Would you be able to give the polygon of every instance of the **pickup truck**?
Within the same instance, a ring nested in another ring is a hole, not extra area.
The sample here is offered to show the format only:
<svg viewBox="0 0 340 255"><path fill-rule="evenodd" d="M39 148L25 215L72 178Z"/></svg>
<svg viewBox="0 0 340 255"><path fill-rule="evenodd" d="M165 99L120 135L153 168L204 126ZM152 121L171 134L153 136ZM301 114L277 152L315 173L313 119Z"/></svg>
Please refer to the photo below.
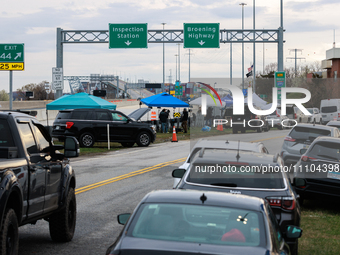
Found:
<svg viewBox="0 0 340 255"><path fill-rule="evenodd" d="M74 234L76 222L76 203L75 192L76 180L74 171L70 165L68 158L79 156L79 143L74 137L67 137L63 145L54 145L47 129L32 116L19 112L10 111L6 112L2 111L0 115L0 231L0 255L9 254L14 255L18 253L19 239L19 226L27 224L34 224L41 219L48 221L51 239L60 242L66 242L72 240ZM65 153L60 152L63 148Z"/></svg>

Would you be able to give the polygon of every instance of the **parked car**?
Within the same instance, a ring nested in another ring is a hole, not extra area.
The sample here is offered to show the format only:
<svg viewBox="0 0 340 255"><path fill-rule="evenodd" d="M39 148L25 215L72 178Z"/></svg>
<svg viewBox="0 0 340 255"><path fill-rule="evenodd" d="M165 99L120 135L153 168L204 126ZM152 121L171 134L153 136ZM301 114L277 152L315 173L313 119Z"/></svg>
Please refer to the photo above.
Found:
<svg viewBox="0 0 340 255"><path fill-rule="evenodd" d="M330 121L335 120L340 120L340 99L323 99L325 100L321 100L320 109L320 111L322 115L322 120L323 124L325 124Z"/></svg>
<svg viewBox="0 0 340 255"><path fill-rule="evenodd" d="M281 149L281 155L284 161L285 165L289 165L297 163L301 156L300 151L302 149L308 148L311 143L319 136L340 137L340 132L337 128L328 126L309 124L298 124L297 126L293 127L289 134L284 138L284 142Z"/></svg>
<svg viewBox="0 0 340 255"><path fill-rule="evenodd" d="M298 123L308 123L310 119L311 116L305 115L299 108L295 107L296 109L295 108L296 119Z"/></svg>
<svg viewBox="0 0 340 255"><path fill-rule="evenodd" d="M81 147L92 147L95 142L108 142L108 130L107 126L109 126L109 137L111 142L116 142L120 143L125 147L131 147L136 143L140 146L146 146L155 141L156 135L156 127L150 124L139 122L140 118L150 110L150 108L140 108L131 113L127 116L121 112L107 109L82 109L64 110L59 112L53 124L52 137L62 140L67 136L73 136L77 138Z"/></svg>
<svg viewBox="0 0 340 255"><path fill-rule="evenodd" d="M340 131L340 121L329 121L327 124L327 126L337 127Z"/></svg>
<svg viewBox="0 0 340 255"><path fill-rule="evenodd" d="M135 255L146 254L154 255L158 254L167 255L178 254L182 255L189 254L215 255L226 254L251 254L255 255L272 254L279 254L286 255L290 254L289 248L284 239L281 230L278 226L277 221L267 201L254 197L213 192L166 190L168 191L155 191L148 194L143 198L132 214L122 214L117 217L118 223L125 225L118 237L106 251L106 255L125 254ZM299 238L303 230L297 226L290 225L284 230L289 238Z"/></svg>
<svg viewBox="0 0 340 255"><path fill-rule="evenodd" d="M252 113L249 109L247 104L245 104L244 107L244 115L232 115L232 130L233 134L239 133L237 132L240 131L245 134L246 130L255 130L260 133L264 130L266 132L270 130L270 126L264 115L256 115ZM248 121L252 120L250 123Z"/></svg>
<svg viewBox="0 0 340 255"><path fill-rule="evenodd" d="M280 110L277 109L274 114L268 115L266 117L268 123L270 127L275 127L281 130L285 128L285 126L290 126L291 124L287 116L280 115Z"/></svg>
<svg viewBox="0 0 340 255"><path fill-rule="evenodd" d="M196 142L194 146L192 147L191 151L186 160L179 168L182 169L188 170L190 167L191 160L196 154L198 152L203 148L208 149L235 150L246 151L251 151L268 154L269 153L267 149L262 142L251 143L251 142L228 141L218 140L214 140L200 139L200 140ZM174 178L174 183L173 188L176 188L180 180L180 178Z"/></svg>
<svg viewBox="0 0 340 255"><path fill-rule="evenodd" d="M301 149L300 152L302 155L295 168L294 175L294 180L296 183L296 192L301 195L301 199L330 198L337 200L340 198L340 139L332 137L318 137L313 142L308 149Z"/></svg>
<svg viewBox="0 0 340 255"><path fill-rule="evenodd" d="M300 207L297 196L290 183L291 182L287 174L284 170L283 162L281 158L278 154L272 155L261 153L232 150L220 150L206 149L202 148L195 156L192 160L191 166L189 172L182 169L175 169L172 174L174 178L182 178L176 189L191 189L205 191L215 191L236 194L248 195L266 199L269 203L278 221L282 234L286 237L286 229L288 225L300 226ZM291 248L293 254L297 254L298 247L297 240L288 238L286 240ZM278 171L273 171L269 169L275 169Z"/></svg>

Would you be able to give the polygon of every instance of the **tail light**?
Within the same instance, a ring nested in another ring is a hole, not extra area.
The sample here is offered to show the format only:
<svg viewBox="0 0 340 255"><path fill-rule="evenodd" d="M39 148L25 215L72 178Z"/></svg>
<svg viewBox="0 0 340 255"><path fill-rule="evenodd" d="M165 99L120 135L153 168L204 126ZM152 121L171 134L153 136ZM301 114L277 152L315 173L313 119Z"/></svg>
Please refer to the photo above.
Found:
<svg viewBox="0 0 340 255"><path fill-rule="evenodd" d="M293 142L297 140L289 136L287 136L283 139L286 141L290 141Z"/></svg>
<svg viewBox="0 0 340 255"><path fill-rule="evenodd" d="M338 114L338 118L340 118L340 111Z"/></svg>
<svg viewBox="0 0 340 255"><path fill-rule="evenodd" d="M297 119L297 115L298 114L294 113L294 119Z"/></svg>
<svg viewBox="0 0 340 255"><path fill-rule="evenodd" d="M270 206L279 207L280 207L287 210L293 210L295 207L295 202L294 198L290 197L268 197L266 198L270 205Z"/></svg>
<svg viewBox="0 0 340 255"><path fill-rule="evenodd" d="M303 155L301 158L302 161L306 162L310 160L314 160L317 158L310 157Z"/></svg>
<svg viewBox="0 0 340 255"><path fill-rule="evenodd" d="M259 119L259 116L255 115L255 119Z"/></svg>
<svg viewBox="0 0 340 255"><path fill-rule="evenodd" d="M74 124L73 122L66 122L66 129L70 129Z"/></svg>

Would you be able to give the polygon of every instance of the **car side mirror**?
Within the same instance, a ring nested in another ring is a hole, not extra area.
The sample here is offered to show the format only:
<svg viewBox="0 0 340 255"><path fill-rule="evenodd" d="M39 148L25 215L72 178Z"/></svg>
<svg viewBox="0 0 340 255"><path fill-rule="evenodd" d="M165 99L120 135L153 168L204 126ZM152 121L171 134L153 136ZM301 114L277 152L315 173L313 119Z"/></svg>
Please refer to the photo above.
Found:
<svg viewBox="0 0 340 255"><path fill-rule="evenodd" d="M294 186L297 187L302 187L306 186L306 182L305 179L299 178L294 178L293 183Z"/></svg>
<svg viewBox="0 0 340 255"><path fill-rule="evenodd" d="M124 225L125 225L129 218L131 214L129 213L124 213L126 214L121 214L117 216L117 220L119 224Z"/></svg>
<svg viewBox="0 0 340 255"><path fill-rule="evenodd" d="M296 226L294 226L290 225L292 226L287 226L286 236L289 238L296 239L296 238L300 238L302 234L302 229Z"/></svg>
<svg viewBox="0 0 340 255"><path fill-rule="evenodd" d="M74 157L78 157L80 152L79 145L79 144L78 140L74 137L67 137L65 138L64 147L64 153L65 157L69 157L67 158Z"/></svg>
<svg viewBox="0 0 340 255"><path fill-rule="evenodd" d="M186 171L185 169L176 169L172 171L172 177L175 178L182 178L184 175Z"/></svg>
<svg viewBox="0 0 340 255"><path fill-rule="evenodd" d="M306 153L307 149L300 149L300 154L302 155Z"/></svg>

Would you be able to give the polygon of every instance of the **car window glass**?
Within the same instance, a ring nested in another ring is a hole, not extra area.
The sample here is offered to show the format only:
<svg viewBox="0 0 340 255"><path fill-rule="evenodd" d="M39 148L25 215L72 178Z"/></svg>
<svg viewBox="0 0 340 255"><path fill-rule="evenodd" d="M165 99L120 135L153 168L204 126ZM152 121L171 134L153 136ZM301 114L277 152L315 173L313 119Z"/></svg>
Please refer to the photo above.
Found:
<svg viewBox="0 0 340 255"><path fill-rule="evenodd" d="M321 110L322 113L332 113L337 111L337 107L335 106L325 106L327 107L322 107Z"/></svg>
<svg viewBox="0 0 340 255"><path fill-rule="evenodd" d="M35 126L33 124L33 128L38 142L40 146L40 151L48 152L49 144L49 143L44 137L40 130Z"/></svg>
<svg viewBox="0 0 340 255"><path fill-rule="evenodd" d="M108 113L106 112L97 111L95 114L96 116L96 120L110 120Z"/></svg>
<svg viewBox="0 0 340 255"><path fill-rule="evenodd" d="M259 212L232 208L184 204L160 203L158 204L144 204L140 207L129 228L127 235L138 238L180 242L203 243L219 245L246 246L254 246L263 245L264 241L263 219Z"/></svg>
<svg viewBox="0 0 340 255"><path fill-rule="evenodd" d="M308 108L306 109L310 112L309 113L313 114L313 109L312 108Z"/></svg>
<svg viewBox="0 0 340 255"><path fill-rule="evenodd" d="M340 159L340 143L322 142L317 142L308 153L310 157L321 158L322 158L339 161Z"/></svg>
<svg viewBox="0 0 340 255"><path fill-rule="evenodd" d="M72 115L72 119L83 119L83 120L87 119L88 111L73 111Z"/></svg>
<svg viewBox="0 0 340 255"><path fill-rule="evenodd" d="M127 121L127 118L120 113L113 112L112 115L112 119L115 121Z"/></svg>
<svg viewBox="0 0 340 255"><path fill-rule="evenodd" d="M18 123L18 128L21 134L21 136L27 152L28 152L28 154L38 153L37 145L36 145L32 131L28 123L20 123L19 125Z"/></svg>
<svg viewBox="0 0 340 255"><path fill-rule="evenodd" d="M279 244L282 240L282 234L275 215L270 206L267 204L266 208L267 208L269 219L270 217L270 222L272 226L274 231L274 235L275 239L278 243Z"/></svg>
<svg viewBox="0 0 340 255"><path fill-rule="evenodd" d="M8 124L7 120L3 119L0 119L0 147L10 147L14 146L14 142L13 137Z"/></svg>
<svg viewBox="0 0 340 255"><path fill-rule="evenodd" d="M308 140L313 141L316 137L321 136L331 136L331 131L329 130L320 129L305 127L301 127L295 126L297 127L293 128L290 134L290 135L293 139L304 140Z"/></svg>
<svg viewBox="0 0 340 255"><path fill-rule="evenodd" d="M252 188L275 189L284 188L284 182L282 173L277 166L270 166L274 169L276 167L279 171L268 171L268 165L243 165L223 164L211 164L193 163L191 166L190 171L186 179L187 182L192 183L198 184L218 186L225 187L243 187Z"/></svg>
<svg viewBox="0 0 340 255"><path fill-rule="evenodd" d="M62 112L60 111L57 116L56 119L69 119L71 115L71 112Z"/></svg>

